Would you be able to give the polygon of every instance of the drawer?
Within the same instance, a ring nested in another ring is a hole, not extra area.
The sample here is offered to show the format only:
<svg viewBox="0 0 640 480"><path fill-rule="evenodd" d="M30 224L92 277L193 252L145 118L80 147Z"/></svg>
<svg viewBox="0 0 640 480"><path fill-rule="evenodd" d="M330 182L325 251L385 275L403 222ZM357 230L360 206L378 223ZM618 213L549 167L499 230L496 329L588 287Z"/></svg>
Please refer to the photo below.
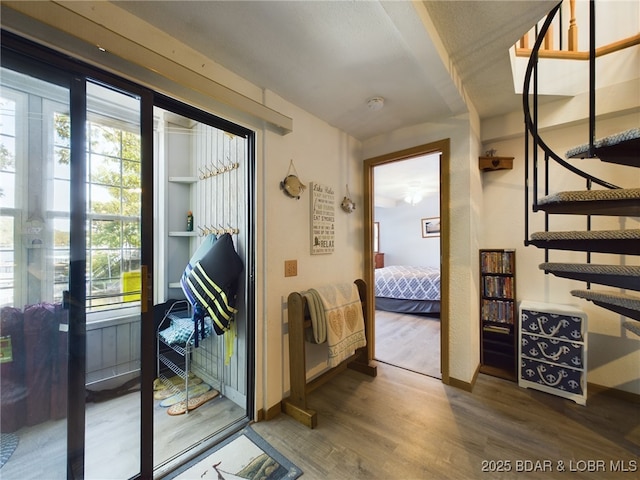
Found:
<svg viewBox="0 0 640 480"><path fill-rule="evenodd" d="M544 336L568 339L574 341L584 341L583 317L579 316L523 309L521 311L521 325L522 331Z"/></svg>
<svg viewBox="0 0 640 480"><path fill-rule="evenodd" d="M539 361L521 358L521 362L520 375L521 379L561 391L579 395L582 395L584 390L584 378L583 371L573 369L569 367L559 366L553 365Z"/></svg>
<svg viewBox="0 0 640 480"><path fill-rule="evenodd" d="M579 369L584 368L583 362L584 352L584 344L553 338L534 335L523 332L521 338L521 355L531 358L568 366Z"/></svg>

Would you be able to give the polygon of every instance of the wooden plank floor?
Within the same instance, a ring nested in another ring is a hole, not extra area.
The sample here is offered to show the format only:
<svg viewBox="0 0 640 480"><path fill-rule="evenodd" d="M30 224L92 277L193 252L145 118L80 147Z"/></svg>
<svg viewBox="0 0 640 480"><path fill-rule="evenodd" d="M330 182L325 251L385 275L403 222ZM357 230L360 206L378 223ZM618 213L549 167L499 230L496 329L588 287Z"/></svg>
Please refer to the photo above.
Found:
<svg viewBox="0 0 640 480"><path fill-rule="evenodd" d="M380 363L377 377L372 379L350 369L311 393L308 406L318 412L318 427L311 431L283 413L272 420L254 424L254 429L304 471L304 480L409 479L623 479L628 480L640 478L640 405L603 395L590 395L587 407L545 393L519 388L515 383L480 374L472 393L444 385L439 380ZM588 472L590 460L594 470L600 466L600 471ZM528 472L523 470L537 466L540 471ZM498 473L499 466L510 471ZM571 473L570 468L586 470ZM617 468L636 471L612 471Z"/></svg>
<svg viewBox="0 0 640 480"><path fill-rule="evenodd" d="M139 442L140 428L140 396L137 391L104 402L87 404L86 418L85 478L99 480L122 480L138 474L140 465L140 446ZM220 431L245 416L244 410L226 397L218 397L192 411L187 415L171 416L166 413L167 409L159 406L159 400L154 403L154 458L157 465L179 454L187 448L200 442L204 437ZM18 447L9 460L0 470L0 480L24 480L28 479L53 480L66 478L66 420L57 420L22 428L17 432L19 439Z"/></svg>
<svg viewBox="0 0 640 480"><path fill-rule="evenodd" d="M437 378L441 378L440 341L440 319L436 316L415 315L376 310L375 315L376 340L375 349L375 358L380 361Z"/></svg>

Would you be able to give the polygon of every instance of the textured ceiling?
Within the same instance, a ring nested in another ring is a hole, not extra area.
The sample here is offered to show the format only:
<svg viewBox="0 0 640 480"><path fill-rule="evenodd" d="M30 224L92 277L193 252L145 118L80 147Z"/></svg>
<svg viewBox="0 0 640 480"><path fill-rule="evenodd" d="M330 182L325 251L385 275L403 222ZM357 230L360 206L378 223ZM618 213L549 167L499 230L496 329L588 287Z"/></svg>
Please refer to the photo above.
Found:
<svg viewBox="0 0 640 480"><path fill-rule="evenodd" d="M554 6L555 1L426 1L422 2L369 0L365 1L127 1L114 3L162 30L258 86L272 91L330 124L361 140L405 127L446 118L466 112L467 106L449 71L452 64L482 119L521 109L521 99L514 92L508 49ZM403 199L410 188L416 185L427 195L439 189L438 162L428 157L376 168L376 204L390 206ZM383 110L371 111L365 101L374 96L384 97L385 103Z"/></svg>
<svg viewBox="0 0 640 480"><path fill-rule="evenodd" d="M520 99L514 93L507 49L554 5L554 1L427 1L423 2L395 1L386 2L374 1L127 1L113 3L152 24L260 87L270 90L329 123L361 140L404 127L449 117L466 111L464 100L448 72L450 63L457 71L466 90L482 119L519 109ZM366 100L373 96L385 97L385 108L374 112L367 108Z"/></svg>

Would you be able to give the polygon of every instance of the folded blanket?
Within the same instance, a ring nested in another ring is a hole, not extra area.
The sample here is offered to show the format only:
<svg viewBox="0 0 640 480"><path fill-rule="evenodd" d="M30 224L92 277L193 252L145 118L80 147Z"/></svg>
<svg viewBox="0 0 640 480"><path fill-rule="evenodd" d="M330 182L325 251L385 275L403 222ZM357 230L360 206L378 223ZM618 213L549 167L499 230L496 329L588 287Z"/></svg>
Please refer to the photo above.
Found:
<svg viewBox="0 0 640 480"><path fill-rule="evenodd" d="M335 367L353 354L356 349L367 345L364 327L364 320L361 303L357 287L354 283L350 284L338 284L325 286L314 289L313 297L320 299L324 311L326 336L329 349L328 359L329 367Z"/></svg>
<svg viewBox="0 0 640 480"><path fill-rule="evenodd" d="M312 325L312 331L313 335L308 335L306 339L310 342L320 344L324 343L327 339L326 324L326 318L323 305L322 300L316 289L311 289L301 293L307 300L307 304L310 314Z"/></svg>

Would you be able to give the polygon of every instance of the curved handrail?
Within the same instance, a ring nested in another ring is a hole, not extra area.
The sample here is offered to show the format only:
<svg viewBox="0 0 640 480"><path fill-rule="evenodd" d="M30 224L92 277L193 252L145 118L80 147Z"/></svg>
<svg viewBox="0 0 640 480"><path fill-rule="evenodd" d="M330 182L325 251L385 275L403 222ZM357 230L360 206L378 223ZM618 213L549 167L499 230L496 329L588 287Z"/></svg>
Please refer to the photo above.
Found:
<svg viewBox="0 0 640 480"><path fill-rule="evenodd" d="M540 30L532 49L532 53L527 65L522 97L523 101L523 107L526 130L535 140L537 145L552 159L557 163L573 173L585 179L589 182L595 183L609 189L619 189L620 187L589 174L572 165L555 153L542 139L538 134L536 127L531 116L531 112L529 102L529 95L532 77L534 68L538 60L538 53L544 38L555 16L560 9L562 2L561 0L548 14L543 25Z"/></svg>

